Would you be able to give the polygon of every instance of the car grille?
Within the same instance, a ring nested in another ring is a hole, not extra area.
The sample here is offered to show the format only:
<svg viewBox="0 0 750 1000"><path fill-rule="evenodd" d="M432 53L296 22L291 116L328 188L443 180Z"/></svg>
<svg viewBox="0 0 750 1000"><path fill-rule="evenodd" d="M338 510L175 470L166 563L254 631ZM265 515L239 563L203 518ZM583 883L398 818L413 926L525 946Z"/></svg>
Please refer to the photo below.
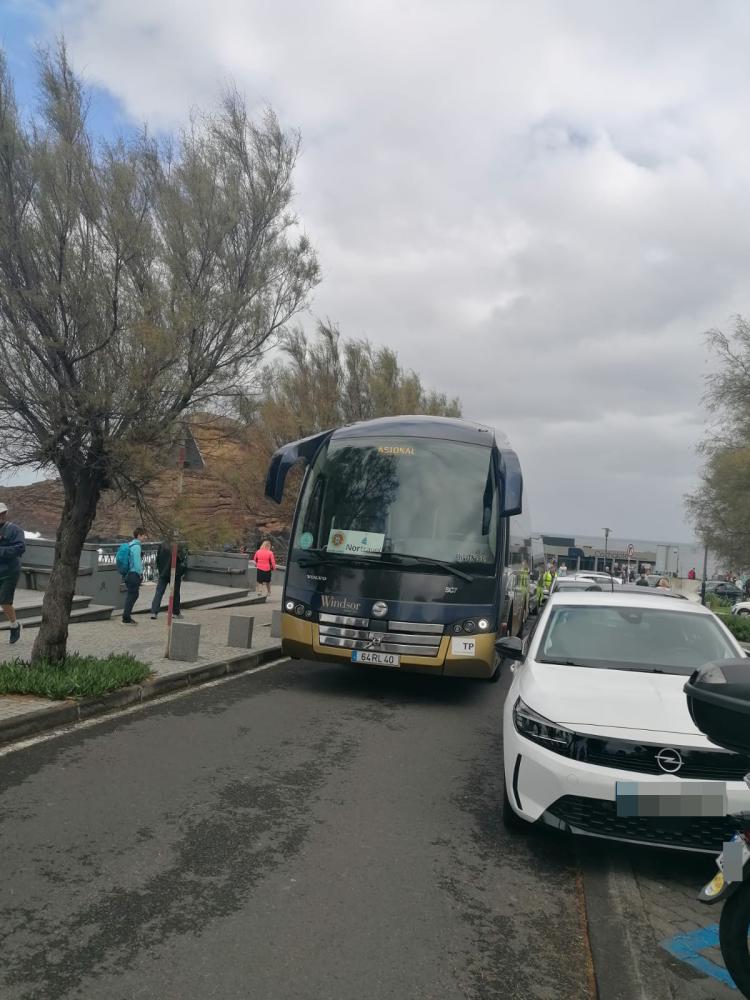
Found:
<svg viewBox="0 0 750 1000"><path fill-rule="evenodd" d="M443 632L443 624L410 623L397 621L384 622L320 613L319 618L319 640L321 645L360 650L369 650L429 657L434 657L438 655Z"/></svg>
<svg viewBox="0 0 750 1000"><path fill-rule="evenodd" d="M657 760L657 754L667 747L678 751L683 762L681 767L673 773L682 778L729 781L742 781L745 775L750 773L750 757L725 751L716 751L661 744L645 744L622 740L602 739L578 736L571 750L571 756L585 763L649 774L665 774Z"/></svg>
<svg viewBox="0 0 750 1000"><path fill-rule="evenodd" d="M576 832L610 838L717 853L721 851L723 843L731 838L737 830L737 818L727 817L663 818L618 817L614 802L569 795L558 799L544 814L544 821L554 826L562 825Z"/></svg>

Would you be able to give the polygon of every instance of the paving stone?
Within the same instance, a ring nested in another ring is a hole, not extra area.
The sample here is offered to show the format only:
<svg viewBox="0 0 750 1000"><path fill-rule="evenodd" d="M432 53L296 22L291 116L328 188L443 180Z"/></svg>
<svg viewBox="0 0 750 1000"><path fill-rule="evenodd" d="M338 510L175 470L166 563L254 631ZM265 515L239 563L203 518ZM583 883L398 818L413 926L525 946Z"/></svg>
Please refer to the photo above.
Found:
<svg viewBox="0 0 750 1000"><path fill-rule="evenodd" d="M106 656L110 652L128 652L150 665L153 680L145 685L163 687L189 666L185 661L166 660L166 614L152 621L148 615L139 615L136 626L122 625L120 618L96 622L70 623L68 650L86 655ZM200 649L196 665L220 661L227 664L226 671L232 672L231 663L234 658L226 643L230 617L238 612L236 608L213 608L209 605L184 611L184 621L200 625ZM64 703L26 696L0 696L0 722L18 718L20 733L22 718L41 709L50 711L56 708L66 712ZM271 636L269 627L273 611L279 609L282 587L274 587L270 601L253 607L253 617L256 623L253 644L253 653L278 645L278 640ZM20 642L12 646L0 643L0 663L29 658L37 629L30 627L23 630ZM150 602L152 595L144 585L139 602ZM95 714L93 709L82 709L82 714ZM246 659L239 653L240 664Z"/></svg>

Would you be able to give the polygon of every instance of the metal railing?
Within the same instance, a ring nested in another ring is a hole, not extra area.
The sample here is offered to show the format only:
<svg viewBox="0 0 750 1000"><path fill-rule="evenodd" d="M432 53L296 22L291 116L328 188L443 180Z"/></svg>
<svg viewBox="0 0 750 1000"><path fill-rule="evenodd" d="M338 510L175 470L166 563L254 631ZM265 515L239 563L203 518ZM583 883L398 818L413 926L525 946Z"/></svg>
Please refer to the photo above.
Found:
<svg viewBox="0 0 750 1000"><path fill-rule="evenodd" d="M143 568L143 575L144 581L155 581L158 575L156 567L156 557L159 547L159 543L142 543L141 551ZM104 543L97 546L99 567L114 566L116 553L121 543Z"/></svg>

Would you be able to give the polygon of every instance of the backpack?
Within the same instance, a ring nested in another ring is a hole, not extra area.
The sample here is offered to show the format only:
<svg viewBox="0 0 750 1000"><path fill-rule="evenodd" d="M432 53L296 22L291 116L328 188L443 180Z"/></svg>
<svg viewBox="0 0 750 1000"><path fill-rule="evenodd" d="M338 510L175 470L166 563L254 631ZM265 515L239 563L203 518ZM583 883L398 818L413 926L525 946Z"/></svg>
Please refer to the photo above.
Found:
<svg viewBox="0 0 750 1000"><path fill-rule="evenodd" d="M118 571L123 577L126 576L130 568L130 542L122 542L117 550L115 558L115 563Z"/></svg>

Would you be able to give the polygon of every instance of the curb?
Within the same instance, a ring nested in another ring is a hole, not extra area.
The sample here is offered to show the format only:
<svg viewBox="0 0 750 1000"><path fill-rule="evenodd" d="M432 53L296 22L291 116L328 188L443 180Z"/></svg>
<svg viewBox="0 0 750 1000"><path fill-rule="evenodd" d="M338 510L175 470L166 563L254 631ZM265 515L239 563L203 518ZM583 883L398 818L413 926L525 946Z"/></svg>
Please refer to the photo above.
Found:
<svg viewBox="0 0 750 1000"><path fill-rule="evenodd" d="M255 652L242 654L225 659L192 665L138 685L118 689L97 698L88 698L77 701L65 701L35 708L27 713L0 720L0 745L16 741L46 731L85 720L157 698L170 691L199 685L223 676L239 674L281 657L282 652L280 643Z"/></svg>
<svg viewBox="0 0 750 1000"><path fill-rule="evenodd" d="M659 954L632 867L626 860L616 863L594 845L587 845L586 852L577 851L579 866L583 874L587 926L597 988L597 1000L675 1000L667 973Z"/></svg>

